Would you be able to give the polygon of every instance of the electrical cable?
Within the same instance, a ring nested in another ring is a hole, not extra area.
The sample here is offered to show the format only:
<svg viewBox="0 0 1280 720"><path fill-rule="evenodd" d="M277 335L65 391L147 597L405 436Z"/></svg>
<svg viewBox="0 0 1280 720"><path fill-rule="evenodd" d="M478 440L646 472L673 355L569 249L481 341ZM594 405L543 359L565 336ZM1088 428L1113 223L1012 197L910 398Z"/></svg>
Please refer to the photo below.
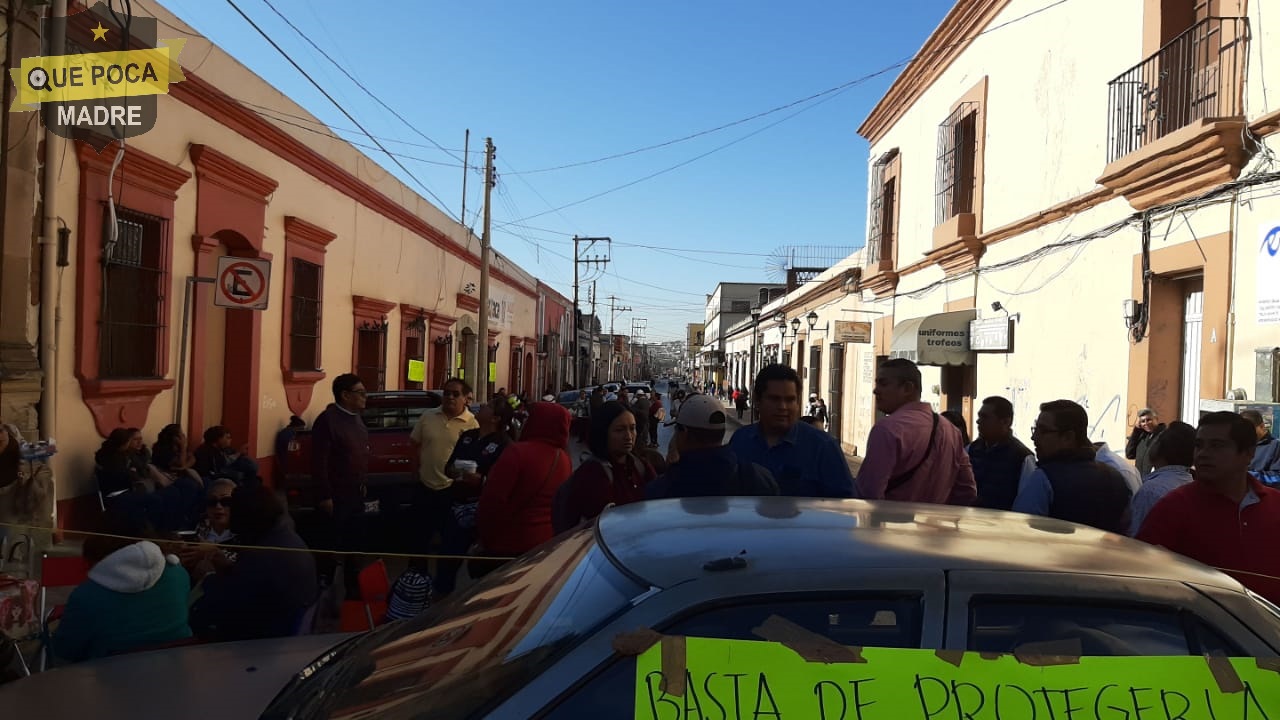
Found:
<svg viewBox="0 0 1280 720"><path fill-rule="evenodd" d="M512 222L521 222L561 211L611 194L677 170L747 140L827 102L838 97L840 93L835 93L749 133L679 163L581 199L532 215L520 218Z"/></svg>
<svg viewBox="0 0 1280 720"><path fill-rule="evenodd" d="M270 0L262 0L262 2L308 44L318 52L354 84L383 108L389 112L411 130L429 142L437 149L445 153L461 164L463 159L445 148L412 124L397 111L382 100L320 47L305 33L300 30L287 16L280 12Z"/></svg>
<svg viewBox="0 0 1280 720"><path fill-rule="evenodd" d="M439 210L461 224L461 219L456 217L444 202L397 158L376 139L327 91L308 73L281 48L279 44L236 4L235 0L225 0L247 23L281 55L318 91L337 108L391 159L393 163L417 183L419 187L438 203Z"/></svg>
<svg viewBox="0 0 1280 720"><path fill-rule="evenodd" d="M522 174L536 174L600 163L678 144L750 122L833 94L837 94L920 60L937 56L985 35L1033 17L1065 3L1070 0L1058 1L1001 24L989 27L980 32L938 49L929 55L918 54L857 78L808 96L747 117L671 140L598 158L528 171Z"/></svg>

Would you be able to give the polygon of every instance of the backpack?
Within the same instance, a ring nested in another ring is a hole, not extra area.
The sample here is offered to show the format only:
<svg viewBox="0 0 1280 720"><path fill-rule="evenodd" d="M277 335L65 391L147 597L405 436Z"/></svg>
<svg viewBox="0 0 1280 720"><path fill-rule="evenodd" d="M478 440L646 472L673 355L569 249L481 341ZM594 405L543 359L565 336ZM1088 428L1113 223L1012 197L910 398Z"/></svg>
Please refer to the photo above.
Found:
<svg viewBox="0 0 1280 720"><path fill-rule="evenodd" d="M552 518L553 532L557 535L576 527L588 519L576 512L572 505L573 487L580 472L589 463L597 463L602 466L609 484L613 484L612 466L609 462L602 460L594 455L590 455L579 468L570 475L557 489L552 502ZM639 476L644 477L644 468L639 458L633 454L627 454L627 461L631 463Z"/></svg>
<svg viewBox="0 0 1280 720"><path fill-rule="evenodd" d="M739 460L736 464L735 472L722 483L721 494L725 496L752 496L777 495L781 492L768 470L749 462Z"/></svg>

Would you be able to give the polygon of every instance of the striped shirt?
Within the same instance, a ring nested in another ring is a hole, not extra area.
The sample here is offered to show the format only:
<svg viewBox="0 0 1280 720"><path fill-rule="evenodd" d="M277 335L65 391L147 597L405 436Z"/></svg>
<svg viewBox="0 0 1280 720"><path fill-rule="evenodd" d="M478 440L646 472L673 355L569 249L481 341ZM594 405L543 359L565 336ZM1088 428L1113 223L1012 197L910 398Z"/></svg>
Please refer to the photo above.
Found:
<svg viewBox="0 0 1280 720"><path fill-rule="evenodd" d="M387 620L407 619L418 615L425 611L429 606L430 595L432 590L432 581L429 575L423 572L411 569L401 575L393 585L390 595L388 607Z"/></svg>

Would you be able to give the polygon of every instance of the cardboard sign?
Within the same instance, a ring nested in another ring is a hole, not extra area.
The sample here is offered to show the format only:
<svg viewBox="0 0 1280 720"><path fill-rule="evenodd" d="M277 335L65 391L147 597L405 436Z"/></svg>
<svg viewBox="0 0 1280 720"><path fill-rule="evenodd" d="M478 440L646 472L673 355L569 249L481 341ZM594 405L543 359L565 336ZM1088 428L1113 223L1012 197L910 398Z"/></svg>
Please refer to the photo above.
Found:
<svg viewBox="0 0 1280 720"><path fill-rule="evenodd" d="M425 363L420 360L409 359L408 365L407 379L412 382L423 382L425 378Z"/></svg>
<svg viewBox="0 0 1280 720"><path fill-rule="evenodd" d="M1073 655L1003 655L971 652L847 647L795 626L779 643L664 636L637 658L634 717L646 720L682 720L695 717L786 718L843 718L850 720L1049 718L1257 718L1280 718L1280 659L1192 657L1081 657Z"/></svg>

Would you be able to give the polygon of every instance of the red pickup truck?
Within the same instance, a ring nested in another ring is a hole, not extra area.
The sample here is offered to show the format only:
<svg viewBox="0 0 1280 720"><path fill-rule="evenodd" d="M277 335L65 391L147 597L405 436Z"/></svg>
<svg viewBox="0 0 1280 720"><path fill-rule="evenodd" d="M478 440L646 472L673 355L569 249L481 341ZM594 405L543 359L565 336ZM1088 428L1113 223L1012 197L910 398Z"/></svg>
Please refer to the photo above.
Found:
<svg viewBox="0 0 1280 720"><path fill-rule="evenodd" d="M438 390L369 392L362 417L369 431L370 454L367 483L369 500L377 499L384 505L406 503L409 491L418 480L416 475L417 459L410 440L410 434L419 417L426 409L439 407L442 403L442 392ZM288 446L287 453L281 462L285 493L292 511L313 509L316 501L311 481L311 430L299 430Z"/></svg>

